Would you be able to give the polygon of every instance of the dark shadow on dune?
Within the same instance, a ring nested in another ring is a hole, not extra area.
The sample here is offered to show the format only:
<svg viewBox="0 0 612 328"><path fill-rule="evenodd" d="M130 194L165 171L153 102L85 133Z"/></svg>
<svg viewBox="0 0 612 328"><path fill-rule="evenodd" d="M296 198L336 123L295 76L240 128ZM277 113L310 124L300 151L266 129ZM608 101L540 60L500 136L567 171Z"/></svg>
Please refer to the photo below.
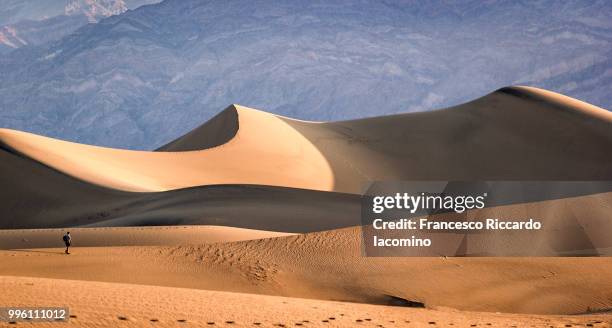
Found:
<svg viewBox="0 0 612 328"><path fill-rule="evenodd" d="M409 307L416 308L425 308L425 304L421 302L409 300L399 297L391 295L385 295L384 300L385 298L385 302L383 302L383 304L391 306Z"/></svg>
<svg viewBox="0 0 612 328"><path fill-rule="evenodd" d="M612 308L604 308L596 309L586 308L588 309L584 312L575 313L574 315L583 315L602 314L608 314L612 315Z"/></svg>
<svg viewBox="0 0 612 328"><path fill-rule="evenodd" d="M169 152L184 151L193 151L202 150L219 146L228 142L235 136L239 128L238 113L235 106L231 105L203 124L177 139L156 149L155 151Z"/></svg>

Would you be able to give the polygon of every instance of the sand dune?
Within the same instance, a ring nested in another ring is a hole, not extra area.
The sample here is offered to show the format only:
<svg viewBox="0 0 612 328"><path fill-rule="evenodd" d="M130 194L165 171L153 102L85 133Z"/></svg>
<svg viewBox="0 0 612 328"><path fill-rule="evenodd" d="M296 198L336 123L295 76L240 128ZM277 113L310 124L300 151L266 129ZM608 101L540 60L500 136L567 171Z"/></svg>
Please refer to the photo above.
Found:
<svg viewBox="0 0 612 328"><path fill-rule="evenodd" d="M444 326L467 327L474 325L478 327L555 327L578 326L609 327L610 315L569 316L528 316L486 313L468 313L445 310L429 310L313 300L187 289L110 283L0 276L0 288L4 291L0 295L0 303L13 305L68 306L72 317L68 320L71 327L178 327L182 326L273 327L363 327L421 327ZM31 325L38 327L58 327L59 323L37 323ZM243 306L246 304L257 304L257 306ZM17 326L25 324L20 322Z"/></svg>
<svg viewBox="0 0 612 328"><path fill-rule="evenodd" d="M305 232L359 225L360 199L357 195L269 186L237 185L223 185L205 186L159 192L128 192L109 188L78 179L2 147L0 154L0 197L2 204L0 208L0 229L17 229L89 226L127 226L220 225L261 230L292 232ZM291 220L286 216L291 212Z"/></svg>
<svg viewBox="0 0 612 328"><path fill-rule="evenodd" d="M271 231L300 232L316 231L359 225L360 201L359 196L347 194L266 186L231 185L198 187L154 193L136 193L120 191L94 185L71 177L46 167L37 162L0 150L0 185L11 187L0 188L0 196L4 204L0 208L0 229L16 229L88 226L119 226L220 225ZM291 212L291 219L286 215Z"/></svg>
<svg viewBox="0 0 612 328"><path fill-rule="evenodd" d="M318 231L359 224L359 199L350 195L317 191L342 191L360 194L368 181L392 179L419 180L521 180L596 180L612 178L612 114L600 108L551 92L527 87L514 87L501 89L480 99L449 109L341 122L316 123L293 120L236 105L230 107L200 127L154 152L128 151L81 145L10 130L0 130L0 184L12 187L0 189L4 206L0 207L0 228L30 228L76 226L180 225L185 224L222 225L263 230L294 232ZM287 210L292 211L293 220L286 220ZM303 188L312 190L276 188L272 186ZM250 183L263 184L268 186L243 186ZM240 185L215 186L219 183Z"/></svg>
<svg viewBox="0 0 612 328"><path fill-rule="evenodd" d="M612 112L556 93L529 87L508 87L470 102L443 110L395 115L317 125L285 119L286 122L315 144L328 161L334 174L336 190L353 192L359 189L364 180L453 180L457 181L510 180L603 180L612 178L612 154L604 149L612 149Z"/></svg>
<svg viewBox="0 0 612 328"><path fill-rule="evenodd" d="M130 151L82 145L10 130L0 130L0 141L6 150L25 156L70 176L101 186L126 191L162 191L202 185L221 184L257 184L342 192L359 193L367 181L391 179L483 180L502 179L539 179L588 180L612 178L612 171L607 163L612 163L612 154L606 150L612 148L612 112L554 93L529 87L503 88L480 99L452 108L425 113L405 114L342 122L320 123L298 121L235 105L228 108L208 124L161 148L161 152Z"/></svg>
<svg viewBox="0 0 612 328"><path fill-rule="evenodd" d="M190 152L156 152L130 151L83 145L44 137L18 131L0 130L0 141L11 150L40 162L63 173L94 184L120 190L131 191L160 191L204 185L223 184L253 184L270 185L322 190L333 190L333 177L325 159L310 142L276 116L235 105L225 110L229 116L234 111L238 111L239 129L231 140L219 146L205 150Z"/></svg>

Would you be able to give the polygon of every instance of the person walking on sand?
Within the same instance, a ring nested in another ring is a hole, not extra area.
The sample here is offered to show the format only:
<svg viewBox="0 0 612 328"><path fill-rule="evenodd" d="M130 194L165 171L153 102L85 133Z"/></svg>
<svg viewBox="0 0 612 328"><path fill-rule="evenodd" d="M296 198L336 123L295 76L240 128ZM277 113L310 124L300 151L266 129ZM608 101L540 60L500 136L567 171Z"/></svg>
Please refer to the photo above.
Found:
<svg viewBox="0 0 612 328"><path fill-rule="evenodd" d="M69 252L69 248L71 245L71 239L70 232L67 232L63 237L63 241L64 241L66 248L65 252L66 254L70 254Z"/></svg>

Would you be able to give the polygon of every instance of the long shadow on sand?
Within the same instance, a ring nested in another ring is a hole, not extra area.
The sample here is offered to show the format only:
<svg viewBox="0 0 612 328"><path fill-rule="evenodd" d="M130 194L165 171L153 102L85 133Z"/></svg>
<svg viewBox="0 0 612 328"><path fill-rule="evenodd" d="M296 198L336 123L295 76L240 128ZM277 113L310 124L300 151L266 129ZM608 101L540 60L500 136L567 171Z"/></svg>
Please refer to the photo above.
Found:
<svg viewBox="0 0 612 328"><path fill-rule="evenodd" d="M10 251L18 252L35 253L41 253L50 254L63 255L67 255L62 251L56 251L58 252L52 251L35 250L21 249L10 249L6 251Z"/></svg>

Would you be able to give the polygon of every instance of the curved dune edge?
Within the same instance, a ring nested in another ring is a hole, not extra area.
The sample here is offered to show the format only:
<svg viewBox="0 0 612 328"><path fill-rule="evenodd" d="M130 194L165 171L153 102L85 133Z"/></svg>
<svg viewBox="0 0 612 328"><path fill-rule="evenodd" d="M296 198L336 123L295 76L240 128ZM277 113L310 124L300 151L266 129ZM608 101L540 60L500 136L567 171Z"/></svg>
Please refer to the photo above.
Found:
<svg viewBox="0 0 612 328"><path fill-rule="evenodd" d="M207 123L154 152L123 150L77 144L13 130L0 129L0 143L3 148L39 162L62 173L90 183L112 189L136 192L157 192L203 185L226 184L256 184L359 194L368 182L382 180L589 180L612 179L612 154L608 150L612 148L612 113L598 107L552 92L531 87L518 86L503 88L476 100L450 108L428 112L402 114L347 121L321 123L296 120L236 105L231 106Z"/></svg>
<svg viewBox="0 0 612 328"><path fill-rule="evenodd" d="M226 143L235 137L239 129L239 120L238 111L235 104L227 108L203 124L177 139L170 142L162 146L154 151L174 152L179 151L191 151L202 150L216 147Z"/></svg>
<svg viewBox="0 0 612 328"><path fill-rule="evenodd" d="M547 90L534 87L524 86L515 86L511 87L500 88L497 92L508 93L520 97L530 97L537 100L557 105L564 109L573 111L588 115L598 119L612 123L612 112L602 108L568 96Z"/></svg>
<svg viewBox="0 0 612 328"><path fill-rule="evenodd" d="M224 144L204 150L177 152L155 152L123 150L79 144L40 136L24 132L4 129L0 130L0 142L12 150L44 164L63 173L88 182L110 188L135 192L147 192L164 191L202 185L227 184L252 184L269 185L328 191L333 190L334 182L332 173L326 160L312 144L282 120L271 114L235 105L240 127L233 138Z"/></svg>

